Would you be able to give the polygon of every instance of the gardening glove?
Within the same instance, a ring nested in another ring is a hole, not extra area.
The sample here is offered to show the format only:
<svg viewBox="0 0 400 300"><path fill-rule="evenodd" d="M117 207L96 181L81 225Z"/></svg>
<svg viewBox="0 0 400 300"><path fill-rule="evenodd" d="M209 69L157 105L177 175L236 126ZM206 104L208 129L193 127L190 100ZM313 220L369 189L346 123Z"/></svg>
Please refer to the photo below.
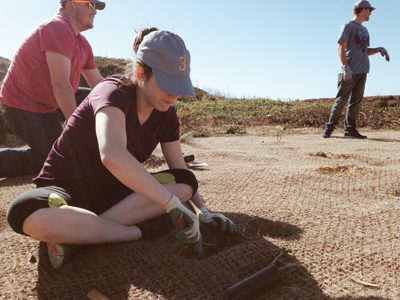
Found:
<svg viewBox="0 0 400 300"><path fill-rule="evenodd" d="M385 57L386 61L390 62L388 61L390 61L390 57L387 51L384 47L379 47L378 49L380 53L383 56L381 57Z"/></svg>
<svg viewBox="0 0 400 300"><path fill-rule="evenodd" d="M220 229L224 232L226 232L230 234L233 234L237 232L234 222L222 214L209 211L207 208L204 207L200 209L199 218L200 223L204 224L205 225Z"/></svg>
<svg viewBox="0 0 400 300"><path fill-rule="evenodd" d="M343 74L343 78L344 82L349 84L352 83L352 75L353 75L351 70L350 70L349 66L342 66Z"/></svg>
<svg viewBox="0 0 400 300"><path fill-rule="evenodd" d="M176 237L180 243L189 244L193 244L201 242L201 235L199 227L199 221L196 215L183 205L179 199L174 194L168 201L164 208L170 216L174 225L177 230Z"/></svg>

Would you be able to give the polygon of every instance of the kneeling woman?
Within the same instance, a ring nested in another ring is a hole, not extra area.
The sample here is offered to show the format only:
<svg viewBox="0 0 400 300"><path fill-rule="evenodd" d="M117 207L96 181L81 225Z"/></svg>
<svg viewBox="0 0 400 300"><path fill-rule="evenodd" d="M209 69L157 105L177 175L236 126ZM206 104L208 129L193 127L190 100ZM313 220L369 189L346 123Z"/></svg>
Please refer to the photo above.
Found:
<svg viewBox="0 0 400 300"><path fill-rule="evenodd" d="M50 260L55 269L62 265L67 244L87 244L132 241L152 235L153 231L178 228L177 238L180 242L198 245L201 241L199 222L217 225L231 234L236 230L233 222L221 214L211 212L206 209L197 191L196 177L186 168L179 140L179 121L173 105L181 95L194 95L190 74L190 55L182 39L174 33L156 30L145 35L138 41L137 60L132 77L112 76L99 83L70 117L62 134L54 144L40 173L33 181L38 187L25 192L12 201L7 214L8 222L16 232L47 243ZM156 174L147 173L142 164L151 154L160 142L163 154L170 169ZM192 201L202 210L198 217L181 202ZM164 214L169 213L168 221L171 226L154 226L154 221L165 222Z"/></svg>

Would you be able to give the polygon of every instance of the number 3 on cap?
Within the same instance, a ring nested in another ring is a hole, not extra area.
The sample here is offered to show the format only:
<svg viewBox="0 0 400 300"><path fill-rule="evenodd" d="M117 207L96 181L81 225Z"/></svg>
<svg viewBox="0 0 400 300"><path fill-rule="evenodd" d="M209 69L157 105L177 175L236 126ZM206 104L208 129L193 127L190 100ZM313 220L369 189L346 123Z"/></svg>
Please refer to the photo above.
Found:
<svg viewBox="0 0 400 300"><path fill-rule="evenodd" d="M184 71L186 70L186 55L183 55L179 57L180 61L179 70Z"/></svg>

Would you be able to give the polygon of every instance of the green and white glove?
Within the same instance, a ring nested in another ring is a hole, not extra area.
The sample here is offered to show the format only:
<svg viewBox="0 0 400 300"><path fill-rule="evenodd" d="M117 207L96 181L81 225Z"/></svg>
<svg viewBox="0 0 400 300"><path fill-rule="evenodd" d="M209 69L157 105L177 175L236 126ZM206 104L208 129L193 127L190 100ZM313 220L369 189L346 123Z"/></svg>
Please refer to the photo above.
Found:
<svg viewBox="0 0 400 300"><path fill-rule="evenodd" d="M352 71L351 71L349 66L344 66L344 65L340 68L342 68L343 74L343 79L345 83L351 84L352 82Z"/></svg>
<svg viewBox="0 0 400 300"><path fill-rule="evenodd" d="M221 229L224 232L226 232L230 234L233 234L237 232L234 222L222 214L209 211L207 208L204 207L200 209L199 218L200 223L201 223L208 226Z"/></svg>
<svg viewBox="0 0 400 300"><path fill-rule="evenodd" d="M387 51L384 47L379 47L378 49L382 57L384 57L386 60L387 61L389 62L390 61L390 57Z"/></svg>
<svg viewBox="0 0 400 300"><path fill-rule="evenodd" d="M174 225L177 230L176 237L180 243L189 244L193 244L201 242L201 235L199 227L199 221L196 215L183 205L179 199L174 194L168 201L164 208L170 216Z"/></svg>

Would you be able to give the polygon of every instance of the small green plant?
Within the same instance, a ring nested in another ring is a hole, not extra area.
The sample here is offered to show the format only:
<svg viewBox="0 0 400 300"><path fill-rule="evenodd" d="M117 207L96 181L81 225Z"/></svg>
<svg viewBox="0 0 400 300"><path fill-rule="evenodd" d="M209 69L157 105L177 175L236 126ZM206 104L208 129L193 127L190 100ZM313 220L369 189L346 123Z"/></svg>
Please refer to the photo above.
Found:
<svg viewBox="0 0 400 300"><path fill-rule="evenodd" d="M193 141L194 137L192 133L190 132L186 132L188 133L184 133L180 138L180 142L186 144L191 144Z"/></svg>

